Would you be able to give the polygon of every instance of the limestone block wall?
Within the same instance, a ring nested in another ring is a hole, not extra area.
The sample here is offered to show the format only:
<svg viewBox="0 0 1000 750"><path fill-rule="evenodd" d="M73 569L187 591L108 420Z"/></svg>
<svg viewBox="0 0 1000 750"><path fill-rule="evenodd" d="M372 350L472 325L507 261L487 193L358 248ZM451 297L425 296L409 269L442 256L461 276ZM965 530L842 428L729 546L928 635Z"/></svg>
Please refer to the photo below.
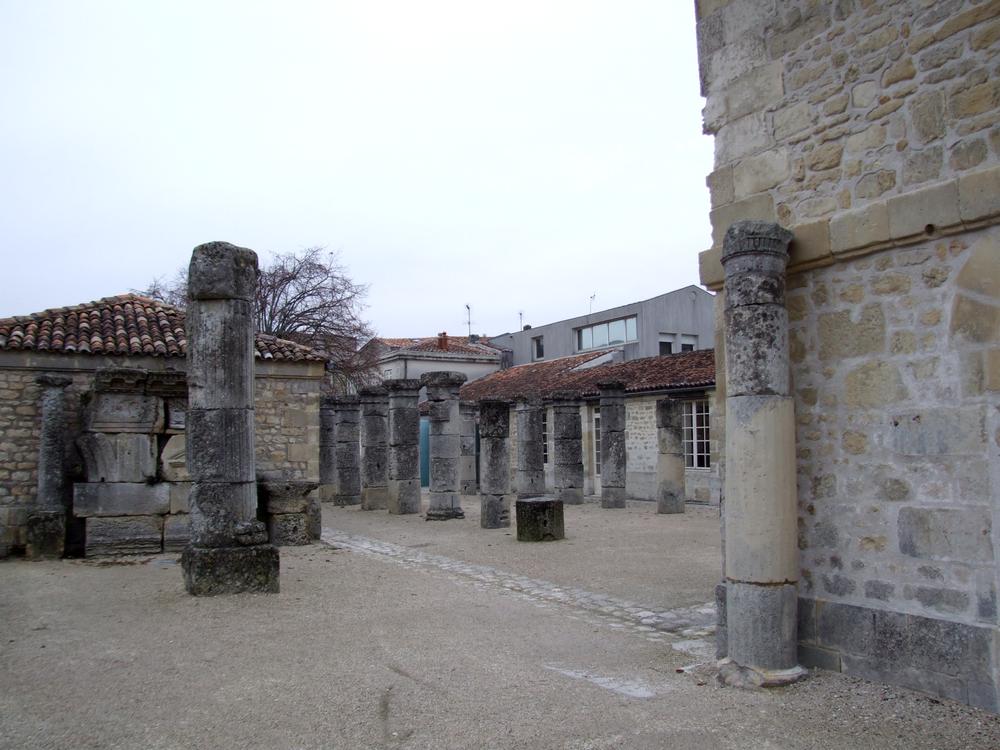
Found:
<svg viewBox="0 0 1000 750"><path fill-rule="evenodd" d="M702 282L721 291L721 239L732 221L749 218L777 221L793 231L788 294L792 372L796 410L801 571L799 636L801 662L913 687L997 711L997 516L1000 511L1000 426L997 363L1000 358L1000 109L1000 3L986 1L858 0L698 0L698 33L706 133L715 134L715 169L708 179L712 200L712 248L700 255ZM713 438L724 442L724 362L719 355Z"/></svg>
<svg viewBox="0 0 1000 750"><path fill-rule="evenodd" d="M270 368L258 367L255 379L255 389L256 465L258 474L271 479L283 479L319 482L319 414L322 366L311 363L309 367L285 368L273 364Z"/></svg>

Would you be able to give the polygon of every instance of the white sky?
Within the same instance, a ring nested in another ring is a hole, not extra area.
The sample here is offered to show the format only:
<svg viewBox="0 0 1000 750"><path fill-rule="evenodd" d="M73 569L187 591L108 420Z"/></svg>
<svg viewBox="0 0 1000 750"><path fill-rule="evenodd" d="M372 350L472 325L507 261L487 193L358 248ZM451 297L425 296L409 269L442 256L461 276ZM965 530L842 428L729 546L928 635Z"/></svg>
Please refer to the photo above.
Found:
<svg viewBox="0 0 1000 750"><path fill-rule="evenodd" d="M370 284L367 316L382 336L465 334L465 303L472 304L473 332L496 334L518 328L518 311L533 326L585 313L595 292L594 311L646 298L698 281L697 253L711 245L705 177L712 169L712 141L702 133L692 0L450 0L285 2L0 0L0 316L23 314L126 292L187 264L192 246L218 238L255 249L261 256L320 244L339 251L354 280Z"/></svg>

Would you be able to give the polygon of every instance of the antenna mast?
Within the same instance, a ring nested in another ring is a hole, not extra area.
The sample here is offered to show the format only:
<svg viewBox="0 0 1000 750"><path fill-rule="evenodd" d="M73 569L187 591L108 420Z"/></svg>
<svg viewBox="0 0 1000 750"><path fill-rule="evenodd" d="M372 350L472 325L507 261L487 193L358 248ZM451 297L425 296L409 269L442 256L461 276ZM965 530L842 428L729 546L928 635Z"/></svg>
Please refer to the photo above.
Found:
<svg viewBox="0 0 1000 750"><path fill-rule="evenodd" d="M471 339L471 308L470 304L466 303L465 307L467 311L467 318L468 334Z"/></svg>

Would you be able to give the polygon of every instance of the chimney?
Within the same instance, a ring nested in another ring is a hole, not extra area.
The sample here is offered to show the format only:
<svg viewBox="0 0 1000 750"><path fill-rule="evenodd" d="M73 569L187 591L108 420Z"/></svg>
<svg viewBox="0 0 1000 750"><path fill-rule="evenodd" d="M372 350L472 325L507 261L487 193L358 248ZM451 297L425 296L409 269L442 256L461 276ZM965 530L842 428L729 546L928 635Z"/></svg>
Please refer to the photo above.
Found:
<svg viewBox="0 0 1000 750"><path fill-rule="evenodd" d="M448 340L446 332L440 332L438 335L438 348L441 350L448 350Z"/></svg>
<svg viewBox="0 0 1000 750"><path fill-rule="evenodd" d="M476 334L470 334L469 337L469 342L472 343L479 343L480 339L480 335Z"/></svg>
<svg viewBox="0 0 1000 750"><path fill-rule="evenodd" d="M529 324L525 324L522 329L523 331L531 330L532 326Z"/></svg>

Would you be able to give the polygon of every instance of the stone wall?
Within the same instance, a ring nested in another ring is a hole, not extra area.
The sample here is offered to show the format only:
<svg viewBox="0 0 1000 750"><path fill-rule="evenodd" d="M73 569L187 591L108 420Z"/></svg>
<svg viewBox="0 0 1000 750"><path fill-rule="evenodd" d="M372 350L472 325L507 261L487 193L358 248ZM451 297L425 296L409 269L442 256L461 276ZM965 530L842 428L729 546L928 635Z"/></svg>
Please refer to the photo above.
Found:
<svg viewBox="0 0 1000 750"><path fill-rule="evenodd" d="M699 0L698 31L706 132L716 134L716 170L707 178L712 197L713 248L701 255L702 282L716 291L723 285L719 256L723 234L733 221L749 218L777 221L793 231L788 295L792 376L796 406L801 573L799 630L802 662L893 682L997 710L996 530L1000 505L1000 417L996 405L1000 381L1000 172L1000 85L997 81L1000 40L1000 3L983 2ZM725 362L719 356L714 437L722 441Z"/></svg>
<svg viewBox="0 0 1000 750"><path fill-rule="evenodd" d="M265 374L259 372L255 379L256 466L258 474L268 478L298 480L312 482L319 482L319 427L320 379L307 368L299 368L300 372L287 368L275 367Z"/></svg>

